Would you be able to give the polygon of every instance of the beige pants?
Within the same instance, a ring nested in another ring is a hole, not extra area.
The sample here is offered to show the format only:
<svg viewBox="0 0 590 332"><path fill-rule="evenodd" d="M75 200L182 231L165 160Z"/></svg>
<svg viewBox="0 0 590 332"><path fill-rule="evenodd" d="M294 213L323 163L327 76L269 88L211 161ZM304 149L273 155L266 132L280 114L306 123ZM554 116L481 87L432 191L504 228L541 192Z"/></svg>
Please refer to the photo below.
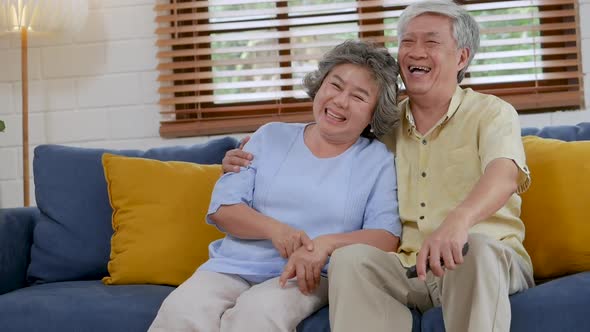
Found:
<svg viewBox="0 0 590 332"><path fill-rule="evenodd" d="M454 270L448 270L443 277L436 277L429 271L426 281L421 281L417 278L410 279L406 278L406 269L401 264L397 256L366 245L353 245L339 249L332 256L329 269L329 281L330 319L332 330L336 332L349 331L412 331L412 316L408 307L418 309L423 312L435 306L442 306L446 332L464 332L509 331L511 316L509 294L524 290L534 285L532 271L520 256L512 249L498 241L483 235L474 234L469 237L469 251L462 264Z"/></svg>
<svg viewBox="0 0 590 332"><path fill-rule="evenodd" d="M297 325L309 315L327 304L328 296L328 283L326 278L322 278L319 287L313 295L306 296L299 291L296 281L289 281L284 289L279 286L278 278L274 278L261 283L253 285L238 276L206 271L197 271L193 276L183 283L166 298L149 330L150 332L179 331L211 332L216 331L281 331L290 332L295 330Z"/></svg>

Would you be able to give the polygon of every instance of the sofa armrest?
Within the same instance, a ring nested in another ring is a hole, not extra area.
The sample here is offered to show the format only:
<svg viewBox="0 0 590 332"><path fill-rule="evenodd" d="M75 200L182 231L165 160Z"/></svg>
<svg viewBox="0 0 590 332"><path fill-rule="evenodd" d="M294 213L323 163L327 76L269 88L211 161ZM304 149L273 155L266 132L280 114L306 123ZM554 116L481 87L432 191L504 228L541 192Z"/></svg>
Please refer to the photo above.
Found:
<svg viewBox="0 0 590 332"><path fill-rule="evenodd" d="M33 240L33 230L36 222L39 216L39 210L34 207L29 208L20 208L0 209L0 295L26 286L26 274L30 259L30 251Z"/></svg>

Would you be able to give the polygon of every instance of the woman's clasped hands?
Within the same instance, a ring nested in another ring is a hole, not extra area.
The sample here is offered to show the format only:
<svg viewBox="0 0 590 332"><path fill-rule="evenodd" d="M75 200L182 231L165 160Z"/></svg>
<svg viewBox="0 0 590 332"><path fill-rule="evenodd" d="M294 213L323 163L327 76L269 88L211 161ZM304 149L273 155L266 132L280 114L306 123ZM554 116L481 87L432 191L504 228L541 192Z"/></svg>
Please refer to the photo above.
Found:
<svg viewBox="0 0 590 332"><path fill-rule="evenodd" d="M280 224L275 229L272 234L271 240L274 246L283 258L289 259L279 279L280 286L285 287L289 279L296 278L299 289L303 294L308 295L312 293L316 289L320 282L322 269L328 261L329 251L325 242L319 237L312 241L304 231L296 229L286 224Z"/></svg>

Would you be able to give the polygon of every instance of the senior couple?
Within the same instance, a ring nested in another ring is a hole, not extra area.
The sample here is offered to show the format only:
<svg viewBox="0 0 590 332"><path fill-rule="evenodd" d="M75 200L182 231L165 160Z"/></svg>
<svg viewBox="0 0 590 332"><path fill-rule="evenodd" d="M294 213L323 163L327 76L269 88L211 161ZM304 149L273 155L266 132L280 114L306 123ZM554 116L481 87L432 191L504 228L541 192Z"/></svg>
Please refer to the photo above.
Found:
<svg viewBox="0 0 590 332"><path fill-rule="evenodd" d="M385 49L366 43L349 41L335 47L322 58L318 69L305 77L304 86L313 101L313 124L270 123L258 129L242 150L230 150L223 162L225 173L215 186L206 220L228 234L210 245L210 259L165 300L149 331L293 331L303 319L330 302L330 323L333 331L410 331L413 323L409 306L423 311L442 305L446 331L510 331L510 294L534 286L531 261L523 246L524 226L519 218L521 201L518 194L527 189L530 181L520 136L518 116L513 107L498 98L458 87L479 46L479 29L474 19L459 6L447 0L432 0L410 4L401 15L398 25L399 48L398 65ZM402 78L409 98L396 105L398 73ZM415 264L418 278L407 278L406 270ZM464 257L461 251L467 242L470 248Z"/></svg>

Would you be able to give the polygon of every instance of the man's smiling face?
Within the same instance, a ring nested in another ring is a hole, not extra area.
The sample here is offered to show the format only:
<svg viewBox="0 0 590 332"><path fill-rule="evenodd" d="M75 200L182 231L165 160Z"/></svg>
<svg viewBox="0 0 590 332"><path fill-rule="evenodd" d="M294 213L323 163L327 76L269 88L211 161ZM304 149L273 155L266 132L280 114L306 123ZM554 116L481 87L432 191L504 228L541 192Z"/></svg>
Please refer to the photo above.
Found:
<svg viewBox="0 0 590 332"><path fill-rule="evenodd" d="M458 49L456 40L453 35L452 22L450 18L444 16L426 13L411 19L400 39L398 56L402 77L409 96L421 96L426 97L452 93L457 85L457 74L467 63L470 52L466 49Z"/></svg>

